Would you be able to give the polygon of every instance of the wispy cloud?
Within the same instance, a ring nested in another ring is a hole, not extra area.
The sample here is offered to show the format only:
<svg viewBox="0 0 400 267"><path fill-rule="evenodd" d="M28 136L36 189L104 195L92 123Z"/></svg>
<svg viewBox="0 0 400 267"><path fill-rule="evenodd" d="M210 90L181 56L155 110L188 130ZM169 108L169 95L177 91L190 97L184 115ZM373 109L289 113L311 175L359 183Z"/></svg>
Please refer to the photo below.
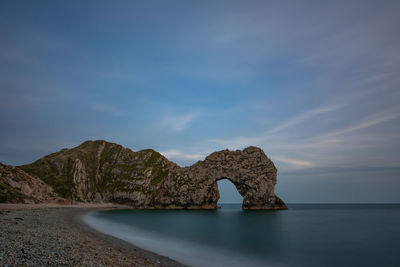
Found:
<svg viewBox="0 0 400 267"><path fill-rule="evenodd" d="M276 162L280 162L291 165L292 166L297 169L309 168L312 167L316 166L316 164L314 162L303 160L288 158L277 156L275 156L271 159L278 161Z"/></svg>
<svg viewBox="0 0 400 267"><path fill-rule="evenodd" d="M196 154L184 153L178 150L169 150L160 152L160 153L169 159L186 160L197 160L204 159L205 155L200 154Z"/></svg>
<svg viewBox="0 0 400 267"><path fill-rule="evenodd" d="M197 117L197 113L195 112L190 112L192 113L182 114L169 114L163 117L161 122L163 126L170 130L174 132L180 132L186 129L191 122Z"/></svg>
<svg viewBox="0 0 400 267"><path fill-rule="evenodd" d="M215 143L223 147L223 148L234 149L241 149L252 145L256 145L264 141L266 137L265 136L249 137L239 136L229 139L213 139L209 140L210 142Z"/></svg>
<svg viewBox="0 0 400 267"><path fill-rule="evenodd" d="M368 166L371 161L385 163L378 158L371 158L366 156L354 158L353 157L374 146L380 149L383 147L391 148L391 140L385 140L384 135L368 131L367 128L376 126L382 123L400 118L400 114L394 110L389 110L370 116L368 116L346 127L339 127L327 133L318 134L311 137L301 138L294 140L285 134L285 130L301 122L306 123L306 120L315 116L324 114L338 109L340 105L329 106L313 109L291 119L274 130L252 136L239 136L227 139L212 139L210 141L224 147L232 149L243 148L250 145L255 145L264 148L268 154L279 165L281 170L286 171L327 167L332 165L341 166L347 166L346 163L351 162L355 164ZM392 141L394 137L390 137Z"/></svg>
<svg viewBox="0 0 400 267"><path fill-rule="evenodd" d="M299 124L305 122L305 121L324 113L331 112L341 107L343 105L331 105L329 106L324 106L313 109L305 112L301 114L274 128L269 131L269 133L275 133L283 131Z"/></svg>
<svg viewBox="0 0 400 267"><path fill-rule="evenodd" d="M323 106L316 108L312 109L290 119L286 122L262 134L254 136L238 136L233 138L227 139L213 139L209 140L209 141L220 145L227 148L236 149L240 149L252 145L259 145L270 141L279 139L278 133L284 132L284 131L301 123L303 123L312 118L322 114L334 111L338 109L344 105L339 104L337 105L333 105Z"/></svg>
<svg viewBox="0 0 400 267"><path fill-rule="evenodd" d="M322 137L328 137L341 135L345 134L359 130L379 124L384 122L400 118L400 114L398 113L392 113L394 114L388 113L384 113L386 114L380 114L380 115L367 118L360 122L354 125L348 127L333 131L329 133L323 135Z"/></svg>

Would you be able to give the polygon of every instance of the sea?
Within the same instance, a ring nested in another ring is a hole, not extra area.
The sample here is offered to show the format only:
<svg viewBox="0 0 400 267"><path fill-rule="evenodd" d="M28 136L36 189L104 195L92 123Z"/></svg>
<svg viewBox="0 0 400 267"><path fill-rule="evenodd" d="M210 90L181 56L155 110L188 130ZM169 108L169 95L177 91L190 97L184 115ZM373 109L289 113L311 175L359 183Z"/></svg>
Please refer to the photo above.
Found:
<svg viewBox="0 0 400 267"><path fill-rule="evenodd" d="M400 266L400 204L288 204L289 210L275 211L243 211L240 204L220 204L221 208L216 210L111 210L90 212L83 218L86 223L97 230L124 240L137 246L169 257L177 261L190 266L309 266Z"/></svg>

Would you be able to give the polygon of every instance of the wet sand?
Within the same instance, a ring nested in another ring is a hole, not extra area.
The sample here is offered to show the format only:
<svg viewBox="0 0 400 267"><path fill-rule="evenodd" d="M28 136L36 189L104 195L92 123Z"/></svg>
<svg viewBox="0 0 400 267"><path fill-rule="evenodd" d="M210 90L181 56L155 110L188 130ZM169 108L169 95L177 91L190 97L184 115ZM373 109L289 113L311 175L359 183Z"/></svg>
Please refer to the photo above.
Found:
<svg viewBox="0 0 400 267"><path fill-rule="evenodd" d="M85 224L81 219L85 213L96 210L130 208L122 205L100 204L61 205L53 204L0 204L0 266L89 266L184 266L174 260L140 248L124 241L99 232Z"/></svg>

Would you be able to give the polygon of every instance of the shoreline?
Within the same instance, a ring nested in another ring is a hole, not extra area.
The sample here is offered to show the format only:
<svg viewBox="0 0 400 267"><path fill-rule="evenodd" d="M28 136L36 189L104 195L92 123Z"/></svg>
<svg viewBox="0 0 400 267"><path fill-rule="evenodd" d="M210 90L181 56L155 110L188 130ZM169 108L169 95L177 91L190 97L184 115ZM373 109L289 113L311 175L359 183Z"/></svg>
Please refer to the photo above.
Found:
<svg viewBox="0 0 400 267"><path fill-rule="evenodd" d="M169 258L141 248L110 235L100 232L86 224L82 219L84 215L92 211L112 209L129 209L129 206L109 204L85 204L69 205L47 204L0 204L0 229L2 234L0 238L0 265L18 266L23 265L47 265L70 266L74 265L109 266L161 266L176 267L185 265Z"/></svg>

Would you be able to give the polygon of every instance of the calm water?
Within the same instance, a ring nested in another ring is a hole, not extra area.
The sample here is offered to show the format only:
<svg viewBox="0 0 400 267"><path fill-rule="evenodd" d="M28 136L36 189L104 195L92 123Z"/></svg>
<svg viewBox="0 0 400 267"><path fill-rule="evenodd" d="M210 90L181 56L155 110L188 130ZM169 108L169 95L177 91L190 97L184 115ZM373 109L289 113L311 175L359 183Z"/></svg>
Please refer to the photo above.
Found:
<svg viewBox="0 0 400 267"><path fill-rule="evenodd" d="M361 205L345 204L291 204L288 211L242 211L239 204L223 204L221 209L213 211L135 210L115 210L90 213L84 218L87 223L101 231L133 243L143 248L151 250L192 266L400 266L400 205L366 204Z"/></svg>

